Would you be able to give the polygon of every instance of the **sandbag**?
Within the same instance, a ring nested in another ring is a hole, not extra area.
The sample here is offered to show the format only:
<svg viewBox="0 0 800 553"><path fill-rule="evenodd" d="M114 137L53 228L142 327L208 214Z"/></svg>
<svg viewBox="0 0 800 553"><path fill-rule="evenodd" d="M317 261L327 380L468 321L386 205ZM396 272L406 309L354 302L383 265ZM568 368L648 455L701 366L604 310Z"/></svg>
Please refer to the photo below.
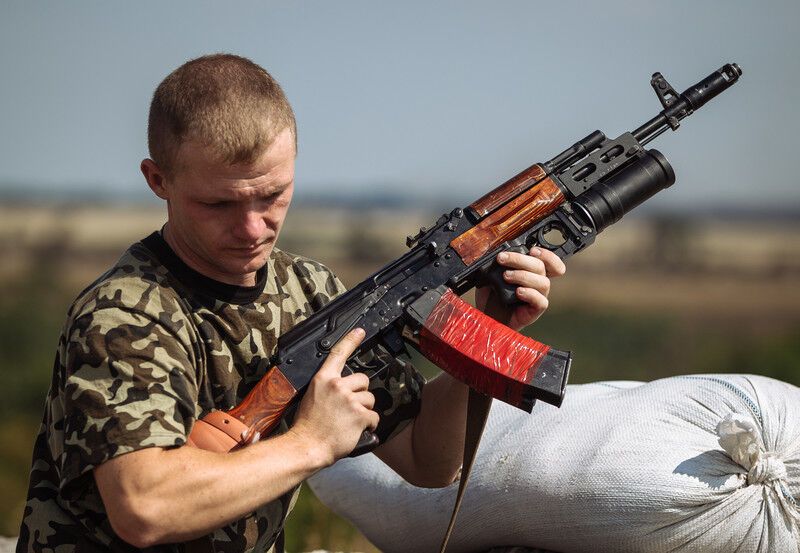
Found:
<svg viewBox="0 0 800 553"><path fill-rule="evenodd" d="M646 552L800 552L800 388L767 377L744 375L701 375L667 378L649 383L611 382L569 386L561 409L539 402L531 415L496 401L493 406L448 552L482 552L497 546L524 546L563 552L583 551ZM372 454L342 461L310 478L309 484L321 501L359 528L382 552L437 552L455 499L456 484L438 490L411 487Z"/></svg>

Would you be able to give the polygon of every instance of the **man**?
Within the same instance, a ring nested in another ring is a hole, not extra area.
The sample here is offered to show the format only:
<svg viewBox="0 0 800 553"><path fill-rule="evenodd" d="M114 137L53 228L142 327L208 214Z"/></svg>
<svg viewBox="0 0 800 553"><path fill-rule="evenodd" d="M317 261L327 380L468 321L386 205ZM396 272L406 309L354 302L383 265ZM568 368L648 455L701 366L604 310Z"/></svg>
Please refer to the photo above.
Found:
<svg viewBox="0 0 800 553"><path fill-rule="evenodd" d="M169 75L157 88L151 105L148 136L150 156L140 166L150 189L167 203L168 220L162 230L131 246L116 265L80 294L70 309L60 341L42 428L34 449L29 496L17 551L173 550L202 551L268 551L277 540L298 485L310 475L350 453L365 428L376 430L383 443L374 453L412 484L431 487L451 484L460 468L467 388L445 374L426 385L411 367L397 361L380 381L371 384L364 374L341 376L342 366L364 335L356 329L335 346L304 395L290 429L283 423L276 434L232 453L209 452L184 445L195 421L215 409L229 409L238 404L265 372L279 336L345 289L332 273L318 263L274 248L293 194L296 130L293 112L277 83L261 67L234 55L213 55L190 61ZM564 264L550 252L535 250L534 255L500 254L510 282L516 284L524 306L509 314L508 324L520 329L546 310L550 276L564 274ZM487 293L481 292L478 303L485 306Z"/></svg>

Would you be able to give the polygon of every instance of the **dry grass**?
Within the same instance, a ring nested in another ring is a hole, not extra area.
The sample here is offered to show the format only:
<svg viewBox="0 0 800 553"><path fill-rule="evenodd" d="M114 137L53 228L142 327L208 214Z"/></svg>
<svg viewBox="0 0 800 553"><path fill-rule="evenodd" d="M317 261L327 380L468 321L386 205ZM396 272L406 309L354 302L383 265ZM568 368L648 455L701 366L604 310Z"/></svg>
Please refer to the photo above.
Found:
<svg viewBox="0 0 800 553"><path fill-rule="evenodd" d="M628 310L661 310L689 315L773 319L798 318L800 314L800 288L796 285L800 274L800 224L787 222L705 222L697 220L670 222L630 219L613 227L600 236L594 246L569 261L568 276L555 284L552 303L566 306L577 304ZM52 207L0 207L0 252L4 261L0 270L0 278L22 273L37 256L59 256L63 278L78 285L93 279L131 243L164 224L164 209L157 206L98 206L64 208ZM405 236L435 219L435 215L423 212L353 211L312 208L291 211L279 244L285 249L316 258L330 265L347 284L354 284L405 250Z"/></svg>

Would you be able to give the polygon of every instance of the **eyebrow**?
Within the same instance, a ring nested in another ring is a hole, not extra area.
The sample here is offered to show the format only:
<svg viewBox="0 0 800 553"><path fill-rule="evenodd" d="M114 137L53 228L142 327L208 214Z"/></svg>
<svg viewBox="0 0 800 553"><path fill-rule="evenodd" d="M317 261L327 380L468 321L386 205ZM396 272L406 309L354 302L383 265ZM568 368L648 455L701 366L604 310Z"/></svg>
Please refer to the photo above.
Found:
<svg viewBox="0 0 800 553"><path fill-rule="evenodd" d="M271 187L266 191L257 193L247 197L252 197L260 199L268 199L279 195L288 189L293 182L293 180L282 184ZM224 195L218 195L218 193L211 193L207 196L199 197L198 200L205 203L236 202L242 200L243 198Z"/></svg>

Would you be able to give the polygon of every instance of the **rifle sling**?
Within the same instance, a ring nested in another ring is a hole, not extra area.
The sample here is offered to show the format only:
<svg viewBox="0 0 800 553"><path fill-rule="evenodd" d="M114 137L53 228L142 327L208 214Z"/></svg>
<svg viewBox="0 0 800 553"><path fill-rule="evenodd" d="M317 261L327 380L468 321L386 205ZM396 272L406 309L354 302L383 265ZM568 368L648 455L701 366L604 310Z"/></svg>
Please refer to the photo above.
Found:
<svg viewBox="0 0 800 553"><path fill-rule="evenodd" d="M455 503L449 524L440 549L440 553L444 553L453 530L476 455L491 406L492 398L470 388L468 401L464 449L462 469Z"/></svg>

